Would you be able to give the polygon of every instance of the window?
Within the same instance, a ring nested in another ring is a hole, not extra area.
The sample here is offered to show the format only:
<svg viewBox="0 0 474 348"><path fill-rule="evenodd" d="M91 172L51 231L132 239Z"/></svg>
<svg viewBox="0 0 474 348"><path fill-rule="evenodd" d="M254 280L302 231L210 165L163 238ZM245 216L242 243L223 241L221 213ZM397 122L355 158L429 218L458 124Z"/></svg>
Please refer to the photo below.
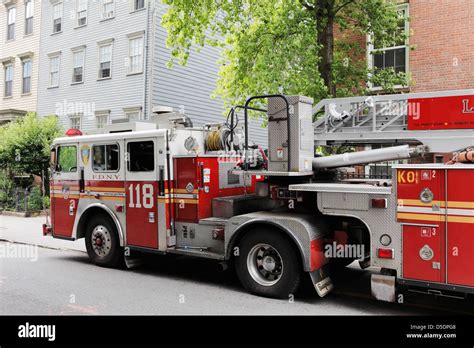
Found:
<svg viewBox="0 0 474 348"><path fill-rule="evenodd" d="M99 129L104 128L108 123L109 116L109 112L108 111L106 112L96 112L96 127Z"/></svg>
<svg viewBox="0 0 474 348"><path fill-rule="evenodd" d="M81 116L79 115L73 115L69 117L70 119L70 128L76 129L80 130L81 128Z"/></svg>
<svg viewBox="0 0 474 348"><path fill-rule="evenodd" d="M141 117L141 112L142 108L139 106L134 106L136 107L131 107L123 108L124 114L125 114L125 118L130 122L136 121L140 119Z"/></svg>
<svg viewBox="0 0 474 348"><path fill-rule="evenodd" d="M86 50L82 49L73 52L73 73L72 82L75 83L79 83L83 82L84 74L84 69L85 51Z"/></svg>
<svg viewBox="0 0 474 348"><path fill-rule="evenodd" d="M50 67L49 86L51 87L55 87L59 86L59 74L60 62L60 58L59 54L54 56L50 56L49 69Z"/></svg>
<svg viewBox="0 0 474 348"><path fill-rule="evenodd" d="M119 167L119 148L117 144L112 144L108 145L94 145L92 148L92 167L93 171L97 171L101 172L106 171L118 171Z"/></svg>
<svg viewBox="0 0 474 348"><path fill-rule="evenodd" d="M15 37L15 32L16 12L16 8L14 7L10 7L7 11L7 40L13 40Z"/></svg>
<svg viewBox="0 0 474 348"><path fill-rule="evenodd" d="M144 8L145 6L145 0L132 0L133 2L133 11L136 11Z"/></svg>
<svg viewBox="0 0 474 348"><path fill-rule="evenodd" d="M27 35L33 33L33 24L34 8L34 4L33 0L25 0L25 35Z"/></svg>
<svg viewBox="0 0 474 348"><path fill-rule="evenodd" d="M58 157L57 162L56 171L63 172L76 172L77 168L77 151L76 146L59 146L57 151Z"/></svg>
<svg viewBox="0 0 474 348"><path fill-rule="evenodd" d="M62 31L62 17L63 7L62 3L58 3L53 6L53 33L57 33Z"/></svg>
<svg viewBox="0 0 474 348"><path fill-rule="evenodd" d="M5 80L4 93L4 97L8 97L12 96L13 78L13 64L6 64L4 67Z"/></svg>
<svg viewBox="0 0 474 348"><path fill-rule="evenodd" d="M87 7L88 3L86 2L89 0L78 0L77 5L77 25L78 27L83 26L87 24Z"/></svg>
<svg viewBox="0 0 474 348"><path fill-rule="evenodd" d="M143 46L144 36L134 37L129 39L129 48L128 71L129 74L137 73L141 73L143 70Z"/></svg>
<svg viewBox="0 0 474 348"><path fill-rule="evenodd" d="M110 78L111 76L111 71L112 49L112 44L110 43L111 44L106 44L99 46L99 78Z"/></svg>
<svg viewBox="0 0 474 348"><path fill-rule="evenodd" d="M114 4L114 0L103 0L102 7L102 19L106 19L113 18L114 16L114 9L115 5Z"/></svg>
<svg viewBox="0 0 474 348"><path fill-rule="evenodd" d="M31 93L31 83L32 67L32 63L31 59L27 59L22 61L22 75L23 73L22 80L22 93L25 94Z"/></svg>
<svg viewBox="0 0 474 348"><path fill-rule="evenodd" d="M393 42L393 45L389 47L384 47L378 44L376 38L374 38L374 42L370 44L369 48L372 56L369 62L370 68L374 70L392 69L397 73L408 73L408 66L407 62L408 58L408 46L404 38ZM408 5L401 5L398 7L399 19L399 34L404 34L408 33Z"/></svg>
<svg viewBox="0 0 474 348"><path fill-rule="evenodd" d="M129 142L127 145L127 151L129 156L128 167L128 171L132 172L147 171L154 171L154 146L153 141L142 141L140 142Z"/></svg>

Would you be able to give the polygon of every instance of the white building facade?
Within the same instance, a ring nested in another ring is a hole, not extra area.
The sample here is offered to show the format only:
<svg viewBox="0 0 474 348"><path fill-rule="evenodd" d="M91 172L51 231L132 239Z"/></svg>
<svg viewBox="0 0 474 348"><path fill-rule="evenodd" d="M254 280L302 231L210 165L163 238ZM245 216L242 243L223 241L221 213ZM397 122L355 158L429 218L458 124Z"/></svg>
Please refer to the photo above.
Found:
<svg viewBox="0 0 474 348"><path fill-rule="evenodd" d="M165 7L157 0L42 0L42 10L40 68L38 99L38 112L40 116L57 115L63 125L85 131L100 128L116 119L133 120L148 118L151 108L156 105L171 106L177 110L182 109L192 119L195 125L224 121L222 100L211 98L216 86L219 52L218 48L206 47L199 52L194 52L185 67L176 64L171 68L166 67L171 55L165 45L166 31L161 25L161 17L165 12ZM266 136L266 130L254 124L251 140L262 141Z"/></svg>
<svg viewBox="0 0 474 348"><path fill-rule="evenodd" d="M41 0L0 0L0 63L1 73L0 96L0 125L13 120L24 115L28 112L36 112L37 102L37 94L39 63L39 54L41 19Z"/></svg>

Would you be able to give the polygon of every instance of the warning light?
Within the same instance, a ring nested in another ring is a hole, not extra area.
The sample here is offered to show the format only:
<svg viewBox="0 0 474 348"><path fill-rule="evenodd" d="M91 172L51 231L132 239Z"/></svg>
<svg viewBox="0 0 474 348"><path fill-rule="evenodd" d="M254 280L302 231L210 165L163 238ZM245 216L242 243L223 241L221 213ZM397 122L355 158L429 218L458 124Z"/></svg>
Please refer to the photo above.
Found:
<svg viewBox="0 0 474 348"><path fill-rule="evenodd" d="M78 129L72 128L71 128L67 130L65 134L67 136L80 136L84 134Z"/></svg>

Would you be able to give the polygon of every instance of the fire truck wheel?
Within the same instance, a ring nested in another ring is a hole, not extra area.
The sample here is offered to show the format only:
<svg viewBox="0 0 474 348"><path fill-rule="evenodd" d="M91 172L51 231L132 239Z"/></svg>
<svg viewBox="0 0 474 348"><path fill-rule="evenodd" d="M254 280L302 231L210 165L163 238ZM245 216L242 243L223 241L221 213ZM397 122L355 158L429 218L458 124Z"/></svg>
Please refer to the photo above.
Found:
<svg viewBox="0 0 474 348"><path fill-rule="evenodd" d="M235 257L235 262L236 272L244 288L250 292L261 296L277 298L288 298L289 295L295 293L300 283L302 270L298 252L292 242L288 237L277 231L270 229L260 229L250 231L244 236L238 244L239 250L239 256Z"/></svg>
<svg viewBox="0 0 474 348"><path fill-rule="evenodd" d="M96 265L106 267L120 267L123 263L123 252L119 242L117 231L115 225L110 218L104 215L97 215L92 218L87 226L85 237L85 241L87 252L89 257Z"/></svg>

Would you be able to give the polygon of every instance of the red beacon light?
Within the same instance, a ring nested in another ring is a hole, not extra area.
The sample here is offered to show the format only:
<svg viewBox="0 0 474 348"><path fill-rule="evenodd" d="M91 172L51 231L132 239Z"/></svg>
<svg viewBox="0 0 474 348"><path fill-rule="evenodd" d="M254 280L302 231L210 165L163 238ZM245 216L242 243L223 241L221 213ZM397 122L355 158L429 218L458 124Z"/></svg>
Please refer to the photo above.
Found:
<svg viewBox="0 0 474 348"><path fill-rule="evenodd" d="M72 128L71 128L67 130L65 134L67 136L80 136L84 134L78 129Z"/></svg>

